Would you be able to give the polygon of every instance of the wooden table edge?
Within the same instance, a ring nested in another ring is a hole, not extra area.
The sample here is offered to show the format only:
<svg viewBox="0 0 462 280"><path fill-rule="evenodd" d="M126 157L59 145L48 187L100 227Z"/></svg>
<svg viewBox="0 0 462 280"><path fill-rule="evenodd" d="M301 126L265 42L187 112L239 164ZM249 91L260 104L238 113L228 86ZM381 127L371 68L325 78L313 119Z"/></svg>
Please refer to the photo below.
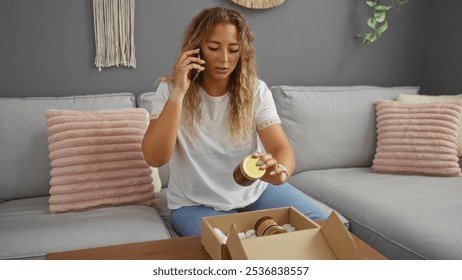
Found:
<svg viewBox="0 0 462 280"><path fill-rule="evenodd" d="M211 259L201 242L200 236L194 236L190 237L177 237L169 239L150 241L131 243L76 250L63 252L49 253L45 256L47 260L209 260ZM386 260L386 258L377 251L352 234L351 235L356 245L359 259L364 260Z"/></svg>

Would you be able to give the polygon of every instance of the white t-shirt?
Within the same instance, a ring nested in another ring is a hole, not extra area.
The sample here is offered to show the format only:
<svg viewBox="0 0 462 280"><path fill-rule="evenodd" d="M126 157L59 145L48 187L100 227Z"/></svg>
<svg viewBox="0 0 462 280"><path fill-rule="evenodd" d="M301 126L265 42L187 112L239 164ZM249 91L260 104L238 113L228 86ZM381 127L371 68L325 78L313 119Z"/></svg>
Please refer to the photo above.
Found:
<svg viewBox="0 0 462 280"><path fill-rule="evenodd" d="M267 186L266 182L258 180L248 187L242 187L235 182L232 175L234 169L245 157L258 151L263 151L263 147L258 139L257 128L269 126L280 122L271 92L263 81L258 81L255 93L254 114L255 129L252 133L249 141L238 147L231 138L228 117L230 109L230 98L228 93L219 97L209 96L201 87L199 91L201 100L202 118L199 132L195 137L191 137L188 128L181 123L178 132L177 141L171 159L169 160L170 170L167 199L169 209L175 209L185 206L203 205L211 207L217 210L227 210L244 207L256 201ZM152 116L160 114L170 94L170 89L168 84L164 82L159 85L153 101Z"/></svg>

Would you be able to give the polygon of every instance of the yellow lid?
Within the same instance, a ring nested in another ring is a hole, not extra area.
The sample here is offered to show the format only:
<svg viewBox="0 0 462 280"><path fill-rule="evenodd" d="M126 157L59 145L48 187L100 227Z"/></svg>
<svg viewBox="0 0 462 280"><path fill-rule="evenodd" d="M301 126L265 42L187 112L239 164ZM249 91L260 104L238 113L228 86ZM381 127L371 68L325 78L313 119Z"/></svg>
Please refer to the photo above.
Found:
<svg viewBox="0 0 462 280"><path fill-rule="evenodd" d="M249 155L242 161L241 168L244 175L244 176L248 178L248 179L255 180L260 178L265 174L266 170L261 170L258 164L258 167L257 164L259 160L260 162L260 158L256 158L251 155Z"/></svg>

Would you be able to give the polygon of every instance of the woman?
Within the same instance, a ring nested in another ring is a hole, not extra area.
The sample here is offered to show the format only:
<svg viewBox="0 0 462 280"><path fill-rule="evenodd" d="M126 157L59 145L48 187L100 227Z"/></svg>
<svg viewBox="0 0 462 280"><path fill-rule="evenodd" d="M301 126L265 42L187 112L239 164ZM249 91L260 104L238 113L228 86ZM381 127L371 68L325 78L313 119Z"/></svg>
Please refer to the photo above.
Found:
<svg viewBox="0 0 462 280"><path fill-rule="evenodd" d="M265 83L257 79L253 41L253 35L241 13L230 8L217 7L204 10L194 18L186 30L181 47L181 52L171 76L162 78L156 94L150 123L143 140L143 152L149 165L158 167L169 162L171 172L167 197L173 226L179 235L200 235L202 217L278 207L293 206L312 219L324 219L327 215L312 204L310 200L286 182L294 169L295 163L293 151L280 124L271 93ZM250 153L262 160L261 168L266 170L265 175L248 187L243 187L234 182L232 174L235 166Z"/></svg>

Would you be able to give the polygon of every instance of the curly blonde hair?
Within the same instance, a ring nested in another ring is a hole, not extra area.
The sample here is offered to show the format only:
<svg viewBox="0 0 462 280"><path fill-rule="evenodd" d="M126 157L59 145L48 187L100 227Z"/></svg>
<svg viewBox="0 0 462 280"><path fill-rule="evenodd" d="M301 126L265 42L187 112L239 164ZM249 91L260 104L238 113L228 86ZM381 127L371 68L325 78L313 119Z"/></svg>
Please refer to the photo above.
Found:
<svg viewBox="0 0 462 280"><path fill-rule="evenodd" d="M240 57L235 69L231 75L228 82L228 87L231 109L228 117L230 125L230 132L233 139L237 140L238 143L243 143L249 136L254 128L253 115L254 93L257 81L255 57L255 52L253 44L254 36L249 27L244 17L239 11L223 7L217 7L204 10L194 17L185 31L180 51L180 55L185 51L197 48L213 31L213 28L218 24L231 24L235 26L237 30L241 53ZM184 122L193 136L195 133L195 125L201 126L201 120L200 97L198 93L200 79L195 79L191 84L184 98L183 111ZM172 81L175 77L172 75L163 79Z"/></svg>

